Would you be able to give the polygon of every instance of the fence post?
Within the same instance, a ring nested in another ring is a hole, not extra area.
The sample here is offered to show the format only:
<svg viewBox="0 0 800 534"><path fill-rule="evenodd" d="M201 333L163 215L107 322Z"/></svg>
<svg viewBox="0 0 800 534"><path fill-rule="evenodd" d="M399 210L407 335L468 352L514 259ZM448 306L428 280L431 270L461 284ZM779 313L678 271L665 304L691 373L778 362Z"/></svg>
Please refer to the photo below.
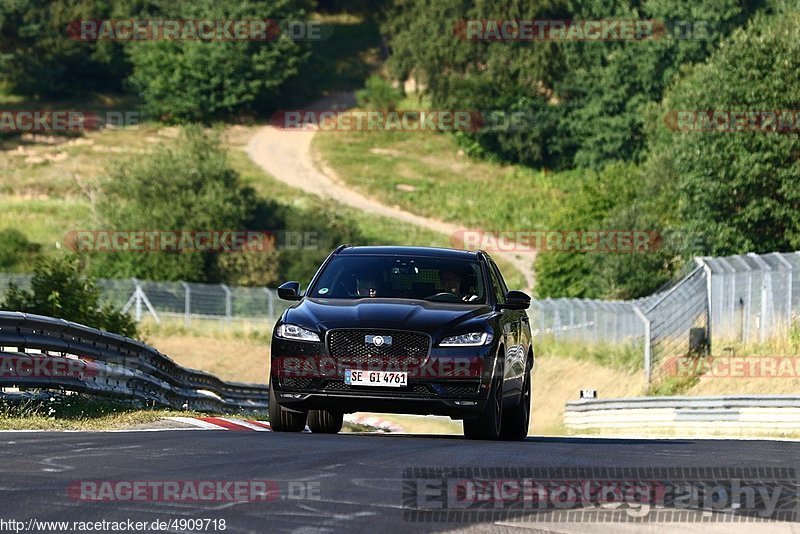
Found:
<svg viewBox="0 0 800 534"><path fill-rule="evenodd" d="M160 324L160 319L156 311L145 294L136 278L131 278L135 288L134 292L123 307L122 309L122 313L127 313L131 306L135 306L135 317L137 322L141 321L142 317L142 304L145 305L157 324Z"/></svg>
<svg viewBox="0 0 800 534"><path fill-rule="evenodd" d="M543 336L545 335L545 306L547 301L540 301L540 335Z"/></svg>
<svg viewBox="0 0 800 534"><path fill-rule="evenodd" d="M575 323L574 322L574 302L571 298L569 302L568 301L569 307L569 322L570 320L569 329L570 333L568 337L572 338Z"/></svg>
<svg viewBox="0 0 800 534"><path fill-rule="evenodd" d="M225 293L225 312L226 322L230 323L232 316L232 311L231 292L228 286L224 284L221 284L221 287Z"/></svg>
<svg viewBox="0 0 800 534"><path fill-rule="evenodd" d="M651 342L651 322L640 308L638 305L632 304L633 309L644 325L644 364L645 386L649 386L651 381L652 374L651 363L652 365Z"/></svg>
<svg viewBox="0 0 800 534"><path fill-rule="evenodd" d="M180 282L183 287L185 292L184 307L184 326L188 328L191 323L191 291L189 285L182 281Z"/></svg>
<svg viewBox="0 0 800 534"><path fill-rule="evenodd" d="M132 278L134 284L136 288L134 293L135 297L134 303L135 307L135 318L137 322L140 322L142 318L142 307L141 288L137 279L136 278Z"/></svg>
<svg viewBox="0 0 800 534"><path fill-rule="evenodd" d="M706 262L705 258L699 257L695 257L695 262L703 268L706 279L706 289L707 293L706 306L706 322L706 350L708 354L711 354L712 317L713 312L712 301L713 292L712 289L712 271L710 265Z"/></svg>
<svg viewBox="0 0 800 534"><path fill-rule="evenodd" d="M264 287L264 290L267 296L267 304L268 308L267 312L270 319L274 318L274 296L270 288Z"/></svg>
<svg viewBox="0 0 800 534"><path fill-rule="evenodd" d="M553 329L555 334L555 338L558 339L561 337L561 319L559 307L557 302L555 302L554 305Z"/></svg>
<svg viewBox="0 0 800 534"><path fill-rule="evenodd" d="M758 255L750 252L747 256L751 257L761 270L760 314L759 333L759 340L761 343L765 342L767 335L767 329L773 325L773 320L771 308L774 308L772 289L772 267Z"/></svg>
<svg viewBox="0 0 800 534"><path fill-rule="evenodd" d="M749 340L750 332L751 301L752 293L752 286L753 270L742 257L737 257L742 265L744 265L748 275L748 283L746 297L746 301L743 312L742 325L742 342L746 342Z"/></svg>
<svg viewBox="0 0 800 534"><path fill-rule="evenodd" d="M788 272L786 276L787 282L786 292L787 298L786 304L787 308L786 321L787 319L787 333L791 327L792 319L792 296L793 274L793 265L784 257L782 253L776 252L772 254L779 260L782 265L786 267Z"/></svg>

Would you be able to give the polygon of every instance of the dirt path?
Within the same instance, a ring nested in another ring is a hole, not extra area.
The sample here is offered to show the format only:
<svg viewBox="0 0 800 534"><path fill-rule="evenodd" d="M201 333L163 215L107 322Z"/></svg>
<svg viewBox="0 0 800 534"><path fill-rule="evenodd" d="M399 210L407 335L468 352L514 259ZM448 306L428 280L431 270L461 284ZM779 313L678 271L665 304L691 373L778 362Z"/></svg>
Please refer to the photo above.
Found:
<svg viewBox="0 0 800 534"><path fill-rule="evenodd" d="M450 236L464 227L458 225L417 215L395 206L386 205L347 186L324 161L315 161L311 149L311 143L316 131L281 130L272 126L264 126L248 143L246 151L250 158L272 176L289 185L323 198L328 198L360 210L430 229ZM532 290L534 282L533 265L535 252L492 252L493 256L503 258L524 275L528 291ZM319 101L309 109L347 109L356 105L352 93L341 93Z"/></svg>

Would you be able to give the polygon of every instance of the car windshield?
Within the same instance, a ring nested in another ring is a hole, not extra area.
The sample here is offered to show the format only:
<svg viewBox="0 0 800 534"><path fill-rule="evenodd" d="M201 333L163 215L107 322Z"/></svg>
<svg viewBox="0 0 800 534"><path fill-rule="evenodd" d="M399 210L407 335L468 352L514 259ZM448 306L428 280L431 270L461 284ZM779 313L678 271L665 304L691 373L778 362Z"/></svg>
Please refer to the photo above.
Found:
<svg viewBox="0 0 800 534"><path fill-rule="evenodd" d="M313 287L309 288L308 297L353 299L372 298L399 298L470 304L486 303L486 294L480 267L478 261L445 258L401 256L338 255L332 258Z"/></svg>

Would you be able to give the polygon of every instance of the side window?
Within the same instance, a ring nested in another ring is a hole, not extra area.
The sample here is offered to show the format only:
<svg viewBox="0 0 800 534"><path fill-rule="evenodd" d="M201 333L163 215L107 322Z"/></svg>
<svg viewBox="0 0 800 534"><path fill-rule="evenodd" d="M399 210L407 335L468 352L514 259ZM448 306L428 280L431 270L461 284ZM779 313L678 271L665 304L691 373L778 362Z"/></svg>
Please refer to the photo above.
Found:
<svg viewBox="0 0 800 534"><path fill-rule="evenodd" d="M490 276L492 284L492 289L497 303L504 304L506 301L506 292L505 285L494 263L490 261L489 264L490 272Z"/></svg>

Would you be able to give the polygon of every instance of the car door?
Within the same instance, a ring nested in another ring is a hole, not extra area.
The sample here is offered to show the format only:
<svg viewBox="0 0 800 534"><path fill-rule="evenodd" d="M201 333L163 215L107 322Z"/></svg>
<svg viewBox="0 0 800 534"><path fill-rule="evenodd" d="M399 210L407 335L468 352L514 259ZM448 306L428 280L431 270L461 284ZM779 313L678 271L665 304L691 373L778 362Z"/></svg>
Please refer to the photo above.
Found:
<svg viewBox="0 0 800 534"><path fill-rule="evenodd" d="M528 318L524 310L516 310L504 309L502 310L504 330L507 326L509 333L506 348L506 357L505 376L507 384L507 393L514 394L521 392L523 384L525 368L525 352L523 344L523 327L522 323L523 317ZM492 275L492 283L495 293L495 297L499 303L505 303L508 289L499 269L490 258L490 268Z"/></svg>

